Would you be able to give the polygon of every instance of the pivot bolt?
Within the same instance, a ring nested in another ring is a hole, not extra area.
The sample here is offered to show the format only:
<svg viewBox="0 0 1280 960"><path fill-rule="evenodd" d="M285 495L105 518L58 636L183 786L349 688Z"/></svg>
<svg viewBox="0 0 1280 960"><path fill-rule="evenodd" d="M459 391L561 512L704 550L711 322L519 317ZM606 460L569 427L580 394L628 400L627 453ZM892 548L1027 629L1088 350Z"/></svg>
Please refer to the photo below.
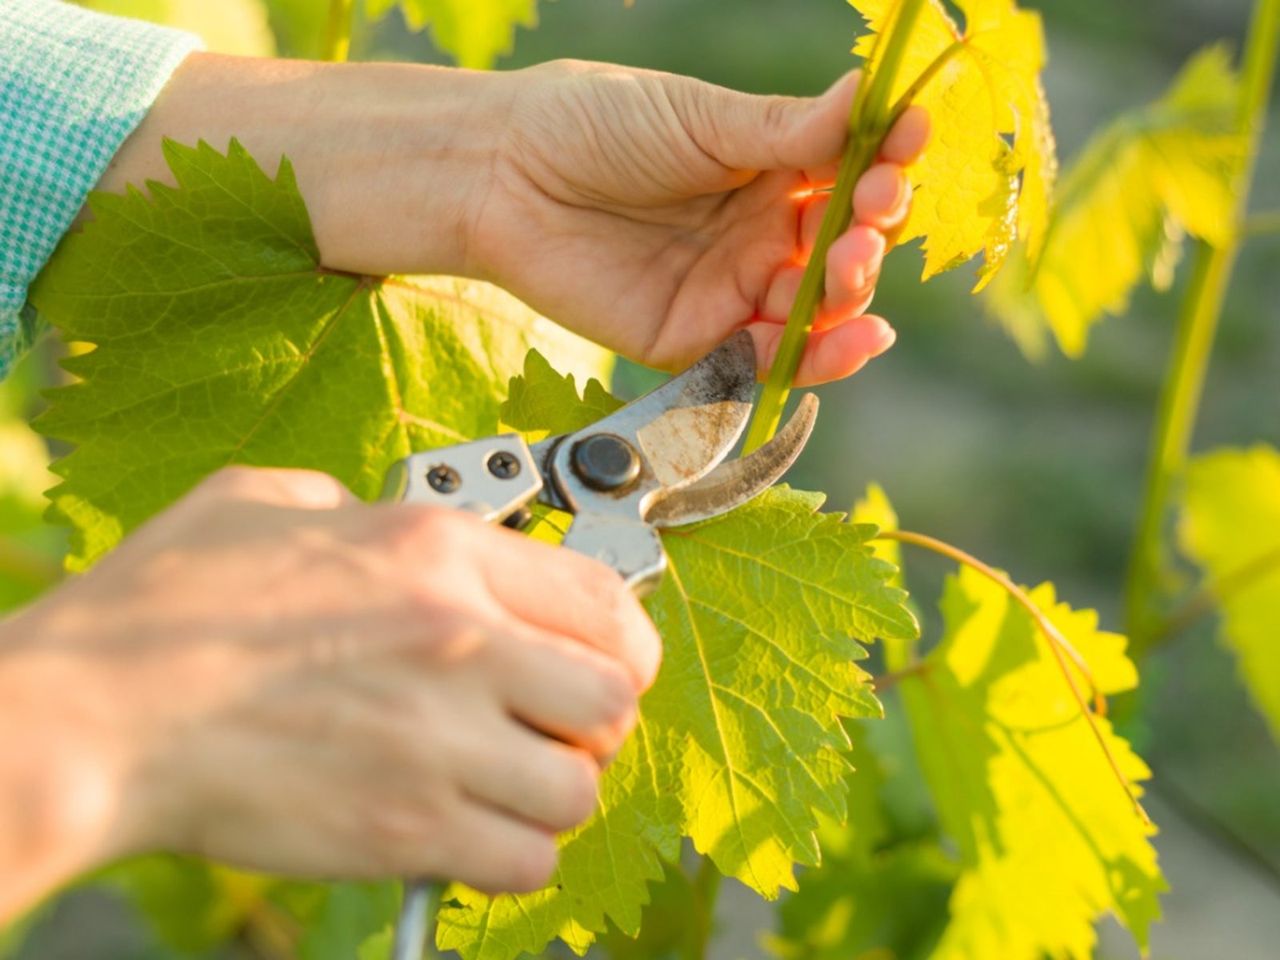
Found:
<svg viewBox="0 0 1280 960"><path fill-rule="evenodd" d="M427 473L427 482L434 491L444 494L450 494L456 491L461 483L461 479L457 471L448 465L438 465L430 469Z"/></svg>
<svg viewBox="0 0 1280 960"><path fill-rule="evenodd" d="M627 441L613 434L597 434L584 439L575 446L572 453L572 465L575 473L584 484L593 489L603 492L618 491L632 484L639 477L641 466L639 455Z"/></svg>
<svg viewBox="0 0 1280 960"><path fill-rule="evenodd" d="M494 477L505 480L514 478L520 473L521 467L519 459L508 451L497 451L490 456L487 461L487 468Z"/></svg>

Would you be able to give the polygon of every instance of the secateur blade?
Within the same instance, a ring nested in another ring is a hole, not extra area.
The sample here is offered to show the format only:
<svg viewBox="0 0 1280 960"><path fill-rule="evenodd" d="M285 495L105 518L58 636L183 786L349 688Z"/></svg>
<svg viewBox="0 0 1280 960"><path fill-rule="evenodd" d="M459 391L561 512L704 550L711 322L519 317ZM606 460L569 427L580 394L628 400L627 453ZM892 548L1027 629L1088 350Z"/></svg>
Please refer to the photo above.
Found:
<svg viewBox="0 0 1280 960"><path fill-rule="evenodd" d="M701 479L672 493L655 503L645 517L646 521L659 528L689 524L717 517L749 501L777 482L793 464L803 450L815 425L819 402L815 394L805 394L792 416L771 440L748 456L722 463Z"/></svg>
<svg viewBox="0 0 1280 960"><path fill-rule="evenodd" d="M695 482L715 468L733 448L749 421L756 382L755 346L748 332L735 334L688 369L656 389L576 433L543 441L533 447L534 456L543 466L543 475L552 481L542 499L573 512L605 512L641 520L656 500ZM615 488L591 475L586 442L600 448L601 437L616 439L636 453L635 474Z"/></svg>
<svg viewBox="0 0 1280 960"><path fill-rule="evenodd" d="M776 481L797 457L810 433L817 410L817 399L806 398L788 425L768 444L743 460L722 464L743 433L750 416L756 384L755 348L749 333L739 332L670 382L576 433L543 441L532 449L547 481L540 498L574 515L562 545L598 559L617 570L639 594L654 588L665 569L665 554L656 528L715 517L745 502Z"/></svg>

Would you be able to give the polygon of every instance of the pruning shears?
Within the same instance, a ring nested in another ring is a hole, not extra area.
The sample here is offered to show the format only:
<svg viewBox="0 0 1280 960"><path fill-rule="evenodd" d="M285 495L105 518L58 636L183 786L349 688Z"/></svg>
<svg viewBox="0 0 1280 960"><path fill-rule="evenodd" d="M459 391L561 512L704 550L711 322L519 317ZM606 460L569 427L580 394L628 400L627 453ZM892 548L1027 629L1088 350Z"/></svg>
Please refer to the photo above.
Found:
<svg viewBox="0 0 1280 960"><path fill-rule="evenodd" d="M806 393L786 425L766 444L747 456L727 461L746 426L752 410L756 381L755 346L749 334L740 331L671 381L580 430L530 444L513 433L410 455L388 471L383 499L435 505L464 510L519 530L530 523L533 503L567 512L572 518L561 545L599 560L615 570L639 597L649 593L659 585L667 564L659 530L714 518L740 506L777 482L799 456L812 431L818 408L817 397ZM408 881L392 950L392 960L420 960L428 931L427 906L434 888L428 882Z"/></svg>

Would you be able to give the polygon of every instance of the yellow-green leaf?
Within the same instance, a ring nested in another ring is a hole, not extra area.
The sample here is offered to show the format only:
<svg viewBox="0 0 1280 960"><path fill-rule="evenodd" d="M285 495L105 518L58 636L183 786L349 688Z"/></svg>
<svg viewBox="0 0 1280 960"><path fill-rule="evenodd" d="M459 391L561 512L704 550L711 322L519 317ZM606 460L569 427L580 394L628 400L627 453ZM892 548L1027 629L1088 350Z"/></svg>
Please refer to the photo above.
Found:
<svg viewBox="0 0 1280 960"><path fill-rule="evenodd" d="M1179 533L1182 550L1206 571L1210 589L1217 595L1222 615L1222 641L1238 656L1240 676L1275 737L1280 742L1280 451L1261 444L1249 450L1223 450L1195 459L1188 469Z"/></svg>
<svg viewBox="0 0 1280 960"><path fill-rule="evenodd" d="M773 954L786 960L926 960L947 922L947 901L958 872L957 864L943 852L936 838L915 837L907 841L894 837L885 795L886 763L870 748L866 721L848 724L852 742L848 824L825 823L819 835L823 858L821 867L801 873L799 891L781 904L779 932L766 941ZM899 767L902 758L892 759Z"/></svg>
<svg viewBox="0 0 1280 960"><path fill-rule="evenodd" d="M1040 15L1019 9L1014 0L956 0L966 20L962 31L939 0L928 0L914 30L894 91L895 98L907 92L937 58L957 44L956 53L915 99L930 110L935 132L926 154L912 172L916 198L902 240L924 237L924 279L967 262L980 252L985 256L977 283L981 288L999 270L1019 238L1033 258L1042 244L1047 224L1049 201L1056 175L1056 149L1039 75L1047 58ZM899 0L850 0L874 32L860 41L854 51L871 58L875 36L886 27Z"/></svg>
<svg viewBox="0 0 1280 960"><path fill-rule="evenodd" d="M898 516L895 509L884 490L879 484L873 482L868 485L863 497L856 502L850 515L851 522L861 524L870 524L882 531L896 531L899 525ZM871 542L871 548L876 556L894 566L899 571L893 582L901 584L901 549L898 542L884 539L876 539Z"/></svg>
<svg viewBox="0 0 1280 960"><path fill-rule="evenodd" d="M1003 589L978 572L965 568L947 581L941 606L946 626L943 640L927 657L920 675L904 678L900 685L921 761L944 830L956 844L962 869L950 902L951 921L932 956L936 960L1034 960L1043 956L1084 960L1093 956L1095 921L1112 913L1145 945L1149 924L1159 916L1157 897L1165 887L1150 840L1153 829L1142 820L1109 765L1035 622ZM1051 584L1030 591L1031 598L1082 655L1101 691L1113 694L1136 686L1136 670L1124 654L1125 637L1099 630L1096 613L1058 603ZM1123 773L1132 784L1150 776L1147 767L1103 717L1094 720Z"/></svg>
<svg viewBox="0 0 1280 960"><path fill-rule="evenodd" d="M1051 218L1049 234L1037 266L1009 269L990 290L987 306L1032 357L1043 353L1047 333L1051 332L1066 355L1077 356L1085 350L1089 330L1103 315L1124 313L1133 289L1147 276L1158 289L1170 283L1185 232L1217 244L1229 235L1235 200L1230 183L1244 144L1234 128L1239 85L1224 47L1210 47L1193 58L1161 99L1119 118L1091 141L1065 176Z"/></svg>

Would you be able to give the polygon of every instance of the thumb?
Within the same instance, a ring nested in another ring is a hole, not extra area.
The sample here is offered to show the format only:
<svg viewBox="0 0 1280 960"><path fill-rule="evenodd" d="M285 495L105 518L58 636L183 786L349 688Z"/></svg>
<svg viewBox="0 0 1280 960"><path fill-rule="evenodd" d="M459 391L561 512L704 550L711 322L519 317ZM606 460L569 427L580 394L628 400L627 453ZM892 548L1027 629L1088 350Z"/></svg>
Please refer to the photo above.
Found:
<svg viewBox="0 0 1280 960"><path fill-rule="evenodd" d="M701 93L708 101L694 105L685 123L705 151L726 167L737 170L801 169L823 166L839 160L848 136L848 119L861 71L853 71L843 77L823 94L813 98L753 95L711 86L702 86Z"/></svg>

